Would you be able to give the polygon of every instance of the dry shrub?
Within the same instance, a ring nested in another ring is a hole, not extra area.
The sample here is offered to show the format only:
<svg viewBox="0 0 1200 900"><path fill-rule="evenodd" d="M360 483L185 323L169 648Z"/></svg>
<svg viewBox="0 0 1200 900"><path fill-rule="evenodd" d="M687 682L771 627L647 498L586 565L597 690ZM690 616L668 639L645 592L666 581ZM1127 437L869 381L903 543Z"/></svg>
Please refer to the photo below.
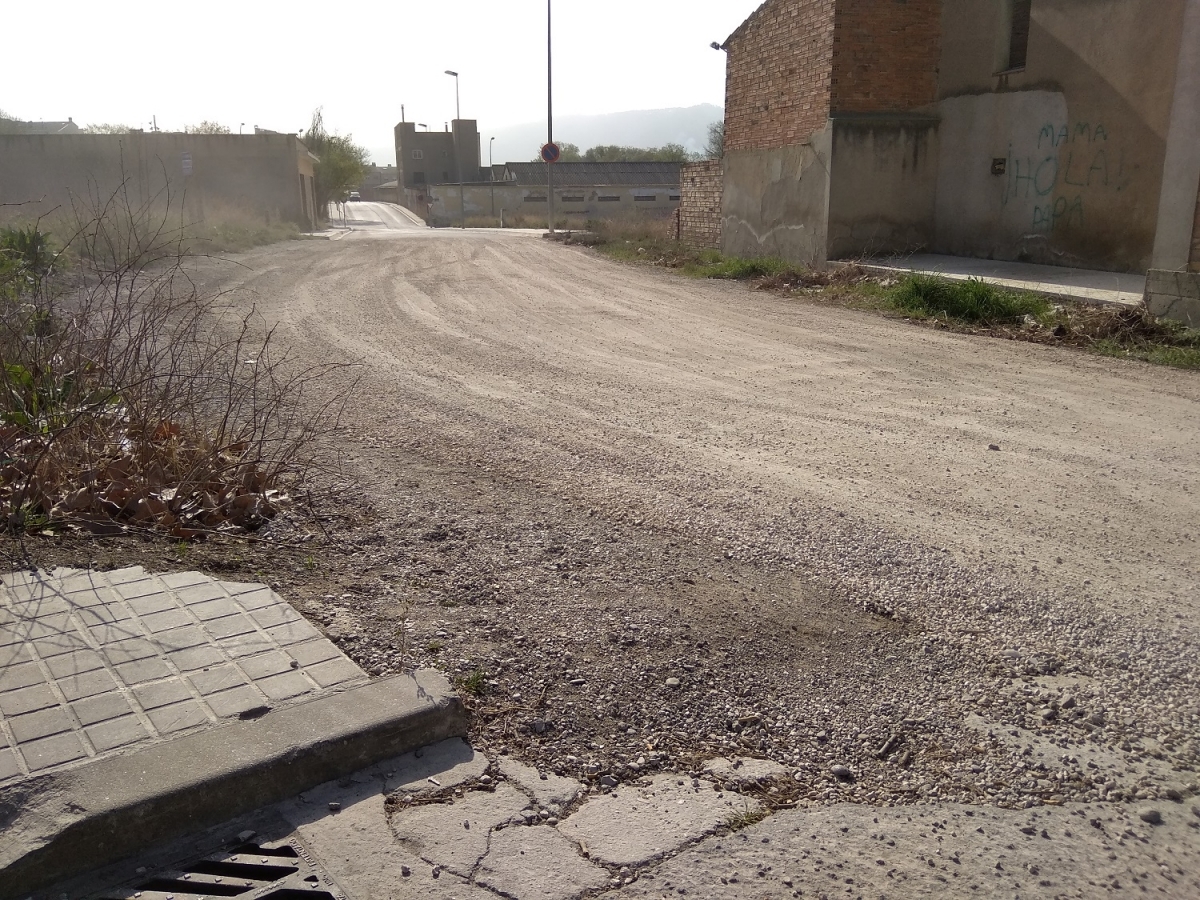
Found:
<svg viewBox="0 0 1200 900"><path fill-rule="evenodd" d="M260 337L253 308L221 322L221 296L204 296L188 276L184 228L168 224L169 197L135 202L123 188L101 201L77 204L74 230L53 262L38 278L13 282L0 310L0 499L9 529L23 530L65 525L103 534L154 526L182 539L217 530L252 529L273 514L312 463L306 449L311 438L335 419L338 411L328 405L300 410L310 387L336 366L296 367L273 346L273 332Z"/></svg>
<svg viewBox="0 0 1200 900"><path fill-rule="evenodd" d="M657 215L645 214L636 216L626 216L603 219L595 219L588 222L588 228L609 243L627 242L648 245L658 245L676 242L676 223L673 215Z"/></svg>

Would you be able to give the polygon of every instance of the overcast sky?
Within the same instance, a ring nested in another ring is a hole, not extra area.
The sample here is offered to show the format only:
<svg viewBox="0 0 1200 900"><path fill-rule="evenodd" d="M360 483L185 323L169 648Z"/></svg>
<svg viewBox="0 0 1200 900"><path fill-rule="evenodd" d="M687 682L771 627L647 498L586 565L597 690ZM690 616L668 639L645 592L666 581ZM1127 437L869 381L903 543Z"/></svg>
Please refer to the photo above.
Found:
<svg viewBox="0 0 1200 900"><path fill-rule="evenodd" d="M392 143L391 130L405 105L407 118L437 128L454 116L454 79L442 73L448 68L460 73L462 116L478 119L482 131L546 118L546 0L359 0L307 3L267 0L57 0L53 3L3 3L4 52L0 54L0 109L19 118L149 126L153 114L165 131L210 118L237 130L242 123L288 132L307 128L313 108L323 106L327 128L352 135L376 157ZM762 0L554 0L555 113L565 115L690 106L702 103L724 104L724 56L708 45L725 39Z"/></svg>

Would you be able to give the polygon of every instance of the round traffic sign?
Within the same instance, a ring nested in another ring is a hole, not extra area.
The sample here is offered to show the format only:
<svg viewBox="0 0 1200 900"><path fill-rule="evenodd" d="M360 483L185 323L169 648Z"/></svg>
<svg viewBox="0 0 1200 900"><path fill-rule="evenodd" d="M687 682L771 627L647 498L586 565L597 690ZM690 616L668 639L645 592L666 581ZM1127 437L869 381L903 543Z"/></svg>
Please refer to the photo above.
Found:
<svg viewBox="0 0 1200 900"><path fill-rule="evenodd" d="M556 143L551 142L544 145L541 149L540 155L544 162L549 163L553 163L559 160L561 155L561 151L559 147Z"/></svg>

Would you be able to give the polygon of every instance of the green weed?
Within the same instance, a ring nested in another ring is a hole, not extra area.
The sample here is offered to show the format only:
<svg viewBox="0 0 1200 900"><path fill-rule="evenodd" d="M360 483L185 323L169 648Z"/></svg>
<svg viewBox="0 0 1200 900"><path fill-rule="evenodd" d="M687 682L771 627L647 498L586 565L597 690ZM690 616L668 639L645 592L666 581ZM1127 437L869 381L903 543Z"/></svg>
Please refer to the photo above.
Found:
<svg viewBox="0 0 1200 900"><path fill-rule="evenodd" d="M1184 369L1200 369L1200 331L1196 331L1198 341L1196 346L1178 346L1147 341L1140 341L1126 344L1111 338L1098 341L1091 349L1102 355L1120 358L1136 359L1153 364Z"/></svg>
<svg viewBox="0 0 1200 900"><path fill-rule="evenodd" d="M468 675L457 679L458 687L464 692L476 697L483 697L487 690L487 675L482 669L477 668Z"/></svg>
<svg viewBox="0 0 1200 900"><path fill-rule="evenodd" d="M681 266L684 274L704 278L742 280L782 275L796 270L796 266L782 259L774 257L751 258L725 257L715 251L700 251L698 260Z"/></svg>
<svg viewBox="0 0 1200 900"><path fill-rule="evenodd" d="M925 317L942 316L973 323L992 324L1020 321L1027 315L1040 319L1051 314L1052 306L1046 298L1032 294L1009 291L976 279L957 281L926 275L910 275L903 279L891 292L889 298L891 305L898 310Z"/></svg>

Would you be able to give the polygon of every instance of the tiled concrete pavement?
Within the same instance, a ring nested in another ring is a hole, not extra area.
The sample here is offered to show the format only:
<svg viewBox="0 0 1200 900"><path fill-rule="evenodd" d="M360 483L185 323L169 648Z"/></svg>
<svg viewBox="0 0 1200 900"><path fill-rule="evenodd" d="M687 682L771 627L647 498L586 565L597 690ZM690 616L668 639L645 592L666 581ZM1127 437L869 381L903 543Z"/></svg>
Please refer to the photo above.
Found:
<svg viewBox="0 0 1200 900"><path fill-rule="evenodd" d="M273 591L263 585L220 582L199 573L152 575L137 567L107 572L64 570L13 573L4 577L0 592L0 784L31 774L39 774L237 717L250 718L282 704L366 682L368 677Z"/></svg>

